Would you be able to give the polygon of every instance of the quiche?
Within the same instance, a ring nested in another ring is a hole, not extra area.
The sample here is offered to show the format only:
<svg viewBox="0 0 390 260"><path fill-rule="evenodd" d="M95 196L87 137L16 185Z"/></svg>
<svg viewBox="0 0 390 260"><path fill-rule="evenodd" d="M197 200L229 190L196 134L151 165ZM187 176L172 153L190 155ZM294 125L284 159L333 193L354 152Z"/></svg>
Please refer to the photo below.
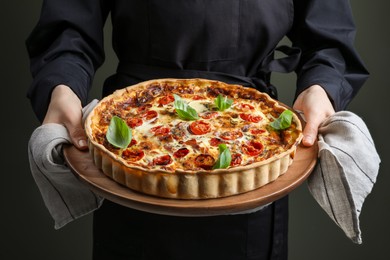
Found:
<svg viewBox="0 0 390 260"><path fill-rule="evenodd" d="M144 82L118 90L101 100L88 116L84 126L89 140L89 150L97 167L106 175L116 182L138 192L159 197L179 199L198 199L217 198L239 194L259 188L273 181L286 172L293 161L296 148L302 137L302 125L296 114L266 94L252 88L204 79L158 79ZM121 138L126 141L123 147L118 145L112 138ZM127 133L127 138L122 135L121 129Z"/></svg>

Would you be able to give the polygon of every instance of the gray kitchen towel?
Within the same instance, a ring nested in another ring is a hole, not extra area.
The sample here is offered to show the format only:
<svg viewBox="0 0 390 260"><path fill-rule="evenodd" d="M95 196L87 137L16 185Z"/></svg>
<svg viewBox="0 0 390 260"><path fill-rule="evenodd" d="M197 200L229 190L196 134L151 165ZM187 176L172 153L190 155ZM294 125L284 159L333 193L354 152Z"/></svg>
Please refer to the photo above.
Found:
<svg viewBox="0 0 390 260"><path fill-rule="evenodd" d="M30 170L39 189L44 202L55 223L54 228L58 229L70 222L78 218L88 214L100 207L103 201L103 199L95 194L76 178L69 168L65 166L62 151L62 145L71 143L67 130L62 124L44 124L34 130L30 138L28 146L28 153L30 165ZM98 100L94 100L82 110L86 116L96 104Z"/></svg>
<svg viewBox="0 0 390 260"><path fill-rule="evenodd" d="M354 243L361 244L362 240L359 219L364 201L371 191L376 181L379 169L380 162L380 158L376 150L374 142L366 125L362 119L354 113L347 111L340 111L333 115L323 122L319 129L319 139L318 143L319 147L318 162L314 170L308 179L308 186L312 195L318 203L329 216L344 232L347 237L351 239Z"/></svg>

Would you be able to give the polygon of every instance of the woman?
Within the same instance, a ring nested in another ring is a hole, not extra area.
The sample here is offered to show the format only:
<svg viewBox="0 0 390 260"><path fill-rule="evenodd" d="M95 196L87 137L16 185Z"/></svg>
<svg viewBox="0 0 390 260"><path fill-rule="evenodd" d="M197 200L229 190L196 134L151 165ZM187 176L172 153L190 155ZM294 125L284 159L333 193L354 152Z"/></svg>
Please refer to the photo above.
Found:
<svg viewBox="0 0 390 260"><path fill-rule="evenodd" d="M86 103L88 93L95 71L103 62L103 28L107 15L111 14L113 29L113 47L119 59L117 73L106 80L103 90L103 95L111 94L114 90L145 80L168 77L177 78L201 77L254 87L276 98L277 94L269 79L271 71L288 72L295 70L297 74L295 109L303 111L307 122L304 132L303 144L309 146L314 144L320 123L336 111L344 109L367 78L367 73L353 46L355 28L348 0L208 0L137 0L99 0L53 0L44 1L40 20L27 41L27 46L31 60L31 68L34 79L28 94L35 112L42 123L60 123L66 126L76 147L80 149L86 149L86 138L81 123L81 108ZM107 201L94 215L94 259L287 259L287 236L288 206L287 197L273 203L261 210L248 214L195 218L164 216L142 212L126 208ZM292 47L276 47L284 36L288 36L292 43ZM288 56L278 60L273 59L275 51L284 52Z"/></svg>

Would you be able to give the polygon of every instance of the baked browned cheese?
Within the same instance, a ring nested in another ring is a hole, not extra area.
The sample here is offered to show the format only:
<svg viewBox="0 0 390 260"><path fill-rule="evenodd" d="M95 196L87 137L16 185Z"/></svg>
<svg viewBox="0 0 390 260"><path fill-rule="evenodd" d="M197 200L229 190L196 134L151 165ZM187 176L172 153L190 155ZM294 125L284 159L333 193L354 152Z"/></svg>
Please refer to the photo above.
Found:
<svg viewBox="0 0 390 260"><path fill-rule="evenodd" d="M119 90L101 100L87 118L85 126L89 141L89 147L95 163L110 178L136 191L152 195L169 198L192 199L214 198L238 194L256 189L272 181L286 172L293 159L296 148L302 137L302 126L297 116L293 112L291 125L287 128L282 130L271 127L270 123L278 118L287 108L265 94L251 88L202 79L159 79L145 82ZM125 148L114 147L107 139L107 131L113 116L121 118L130 128L132 135L130 144ZM183 118L176 108L178 98L195 112L195 118ZM222 167L218 164L226 158L221 158L221 145L230 152L230 160ZM217 100L231 103L223 109L217 105Z"/></svg>

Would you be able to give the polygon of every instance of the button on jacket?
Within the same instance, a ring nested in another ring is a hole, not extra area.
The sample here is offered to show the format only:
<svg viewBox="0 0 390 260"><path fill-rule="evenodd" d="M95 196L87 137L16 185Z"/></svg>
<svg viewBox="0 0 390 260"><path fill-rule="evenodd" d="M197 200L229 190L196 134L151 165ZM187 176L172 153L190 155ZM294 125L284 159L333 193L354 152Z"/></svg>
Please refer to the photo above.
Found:
<svg viewBox="0 0 390 260"><path fill-rule="evenodd" d="M201 76L217 79L222 75L221 79L226 81L230 78L258 79L260 85L270 86L269 72L273 70L272 59L275 48L283 37L287 35L292 43L292 47L300 52L294 64L289 61L280 61L278 65L280 71L295 69L297 76L297 94L313 84L319 84L325 89L332 100L336 110L344 109L367 78L367 72L353 46L355 28L348 0L158 0L52 0L43 2L42 13L38 23L26 42L31 61L31 71L34 78L28 94L37 117L42 120L45 115L52 89L59 84L65 84L71 87L85 104L95 71L104 62L103 27L109 13L111 15L113 30L113 47L120 62L118 74L112 77L108 88L120 87L143 80L170 75L178 77ZM159 74L162 69L170 69L164 73Z"/></svg>

